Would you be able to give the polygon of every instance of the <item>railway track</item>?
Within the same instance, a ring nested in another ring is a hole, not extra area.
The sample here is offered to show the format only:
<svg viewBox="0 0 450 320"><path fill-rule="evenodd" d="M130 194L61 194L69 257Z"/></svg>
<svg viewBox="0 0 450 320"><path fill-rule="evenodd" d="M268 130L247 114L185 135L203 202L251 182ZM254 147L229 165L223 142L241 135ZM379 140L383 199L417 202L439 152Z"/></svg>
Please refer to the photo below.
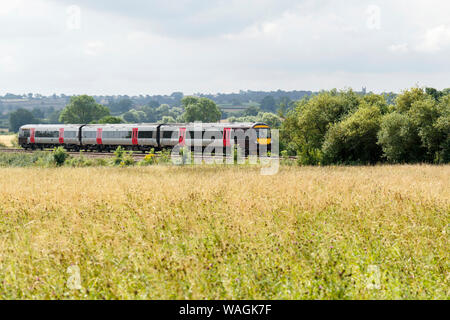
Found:
<svg viewBox="0 0 450 320"><path fill-rule="evenodd" d="M70 155L76 157L81 155L88 158L110 158L116 155L112 152L101 152L85 151L80 152L66 152ZM30 154L36 152L52 152L51 149L38 150L40 149L34 150L28 150L16 148L0 148L0 153L26 153ZM132 157L138 160L144 158L148 153L137 152L132 152ZM290 156L288 160L296 160L297 157ZM157 157L160 157L159 153L154 155ZM205 157L209 159L211 157Z"/></svg>
<svg viewBox="0 0 450 320"><path fill-rule="evenodd" d="M82 155L86 157L96 158L103 157L111 157L115 156L113 152L99 152L83 151L81 152L67 152L69 155L74 156L78 156ZM52 150L50 149L46 149L42 150L38 149L34 150L17 149L9 148L0 148L0 153L4 152L5 153L24 153L45 152L52 152ZM133 152L133 157L138 158L143 158L148 154Z"/></svg>

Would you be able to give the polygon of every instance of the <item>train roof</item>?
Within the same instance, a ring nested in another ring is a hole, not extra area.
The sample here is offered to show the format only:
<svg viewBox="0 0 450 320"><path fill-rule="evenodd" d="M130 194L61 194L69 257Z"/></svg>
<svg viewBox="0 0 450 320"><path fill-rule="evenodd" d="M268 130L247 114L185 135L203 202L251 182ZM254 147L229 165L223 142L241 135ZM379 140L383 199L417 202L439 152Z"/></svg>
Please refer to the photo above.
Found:
<svg viewBox="0 0 450 320"><path fill-rule="evenodd" d="M28 129L32 128L39 129L52 129L54 130L62 128L78 128L82 126L87 129L100 127L107 128L128 128L143 127L156 128L157 126L174 127L179 127L194 128L201 125L204 128L252 128L259 125L268 127L268 125L264 123L260 122L237 122L233 123L167 123L163 124L153 123L146 123L124 124L89 124L85 125L79 124L30 124L22 126L21 129Z"/></svg>
<svg viewBox="0 0 450 320"><path fill-rule="evenodd" d="M78 128L82 125L78 124L29 124L19 127L22 129L28 129L32 128L39 129L51 129L70 128Z"/></svg>
<svg viewBox="0 0 450 320"><path fill-rule="evenodd" d="M264 123L258 122L237 122L233 123L170 123L164 124L164 126L181 127L185 127L190 128L198 126L206 127L219 128L252 128L259 125L268 127L268 125Z"/></svg>
<svg viewBox="0 0 450 320"><path fill-rule="evenodd" d="M151 127L151 128L155 127L155 128L160 124L150 123L143 123L131 124L126 123L122 124L89 124L84 126L83 128L96 128L100 127L105 128L127 128L131 129L137 127Z"/></svg>

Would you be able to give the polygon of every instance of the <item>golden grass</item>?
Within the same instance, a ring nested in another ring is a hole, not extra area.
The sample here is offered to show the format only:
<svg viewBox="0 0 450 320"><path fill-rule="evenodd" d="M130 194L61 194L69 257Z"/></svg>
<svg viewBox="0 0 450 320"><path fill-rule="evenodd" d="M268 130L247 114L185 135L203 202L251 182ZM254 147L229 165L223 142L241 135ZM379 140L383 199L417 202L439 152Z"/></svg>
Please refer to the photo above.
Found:
<svg viewBox="0 0 450 320"><path fill-rule="evenodd" d="M13 147L12 140L15 139L15 135L0 135L0 145L3 145L7 147Z"/></svg>
<svg viewBox="0 0 450 320"><path fill-rule="evenodd" d="M284 166L276 176L260 176L257 168L235 167L174 167L157 166L141 168L59 168L55 169L19 168L0 169L0 298L32 298L57 299L61 298L164 299L326 299L379 299L432 299L449 297L449 260L450 166L404 166L304 168ZM80 267L81 290L70 290L66 284L69 277L67 270L72 264ZM380 269L380 289L368 289L371 264Z"/></svg>

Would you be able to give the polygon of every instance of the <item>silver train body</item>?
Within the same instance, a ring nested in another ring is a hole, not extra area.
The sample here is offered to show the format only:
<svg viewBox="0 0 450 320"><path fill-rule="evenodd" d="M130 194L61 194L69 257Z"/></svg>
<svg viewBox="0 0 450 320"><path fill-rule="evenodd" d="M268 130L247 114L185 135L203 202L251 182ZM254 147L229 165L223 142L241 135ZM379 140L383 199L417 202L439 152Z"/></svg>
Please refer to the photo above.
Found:
<svg viewBox="0 0 450 320"><path fill-rule="evenodd" d="M263 123L204 123L174 124L162 124L142 123L140 124L119 124L101 125L97 124L79 125L23 125L19 131L19 145L26 149L47 148L62 146L68 150L76 151L81 150L109 151L114 150L119 146L132 150L147 151L153 148L157 150L179 146L208 148L215 148L228 147L234 144L240 145L247 153L251 150L256 150L262 146L269 150L271 144L270 127Z"/></svg>

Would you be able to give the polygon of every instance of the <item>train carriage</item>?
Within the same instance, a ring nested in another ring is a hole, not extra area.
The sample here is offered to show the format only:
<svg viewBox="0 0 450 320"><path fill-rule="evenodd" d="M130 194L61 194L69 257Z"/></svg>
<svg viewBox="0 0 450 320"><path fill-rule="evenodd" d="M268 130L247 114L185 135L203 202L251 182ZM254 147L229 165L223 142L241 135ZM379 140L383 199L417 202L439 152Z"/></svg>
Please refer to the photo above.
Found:
<svg viewBox="0 0 450 320"><path fill-rule="evenodd" d="M19 143L22 147L35 149L37 147L42 149L45 148L49 148L61 145L68 148L78 147L80 144L79 134L81 125L25 125L20 128L19 133Z"/></svg>
<svg viewBox="0 0 450 320"><path fill-rule="evenodd" d="M98 151L115 149L119 146L123 146L127 149L139 150L143 151L148 150L153 147L158 147L157 134L158 124L127 124L105 125L98 125L87 125L82 127L82 144L85 149L97 149Z"/></svg>

